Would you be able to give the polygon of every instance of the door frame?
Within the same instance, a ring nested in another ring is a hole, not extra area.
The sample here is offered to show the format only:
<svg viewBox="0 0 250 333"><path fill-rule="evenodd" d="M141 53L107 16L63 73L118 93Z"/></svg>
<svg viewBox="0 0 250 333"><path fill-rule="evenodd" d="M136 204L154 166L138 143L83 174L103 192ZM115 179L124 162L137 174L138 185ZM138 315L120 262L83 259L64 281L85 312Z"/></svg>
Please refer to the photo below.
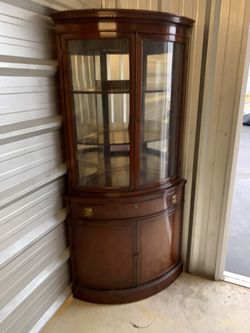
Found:
<svg viewBox="0 0 250 333"><path fill-rule="evenodd" d="M242 80L242 86L238 88L241 89L240 96L240 101L238 111L234 119L234 126L235 130L234 137L234 143L231 139L232 142L229 153L230 154L231 168L229 166L228 183L229 181L228 190L228 197L226 197L223 203L224 219L224 223L221 224L220 232L219 236L218 253L216 264L215 275L215 280L224 280L230 282L234 281L239 285L241 280L244 286L247 281L250 288L250 284L243 276L241 279L240 275L225 271L225 265L230 229L230 221L232 206L233 196L235 187L236 173L238 158L240 139L242 127L242 117L244 109L245 100L248 77L248 74L250 70L250 24L249 24L246 51L244 62L244 66Z"/></svg>
<svg viewBox="0 0 250 333"><path fill-rule="evenodd" d="M201 275L214 279L220 279L224 270L225 252L228 236L229 215L232 199L232 176L235 172L234 160L237 134L239 139L240 114L239 110L243 108L242 85L246 76L245 69L245 64L247 60L246 52L248 48L250 13L250 2L246 0L234 0L230 1L224 0L211 0L211 13L208 28L208 46L206 56L206 67L201 118L196 157L198 162L194 177L196 178L193 201L193 212L190 221L190 246L188 266L190 273Z"/></svg>

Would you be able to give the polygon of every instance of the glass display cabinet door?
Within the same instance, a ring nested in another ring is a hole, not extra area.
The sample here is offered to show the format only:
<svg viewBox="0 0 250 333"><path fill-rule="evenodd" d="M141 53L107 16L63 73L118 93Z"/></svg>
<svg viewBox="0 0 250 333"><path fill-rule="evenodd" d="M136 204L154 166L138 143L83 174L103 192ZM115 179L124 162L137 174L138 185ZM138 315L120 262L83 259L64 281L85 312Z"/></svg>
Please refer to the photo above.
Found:
<svg viewBox="0 0 250 333"><path fill-rule="evenodd" d="M140 155L140 185L146 185L159 182L176 174L177 166L178 122L180 107L180 99L176 98L177 93L180 94L181 84L182 58L182 45L171 42L148 39L142 40L142 105L141 128Z"/></svg>
<svg viewBox="0 0 250 333"><path fill-rule="evenodd" d="M130 141L129 130L130 108L130 82L129 59L129 39L116 39L72 40L68 42L68 48L72 82L73 110L75 125L75 140L77 175L77 185L88 187L130 187Z"/></svg>

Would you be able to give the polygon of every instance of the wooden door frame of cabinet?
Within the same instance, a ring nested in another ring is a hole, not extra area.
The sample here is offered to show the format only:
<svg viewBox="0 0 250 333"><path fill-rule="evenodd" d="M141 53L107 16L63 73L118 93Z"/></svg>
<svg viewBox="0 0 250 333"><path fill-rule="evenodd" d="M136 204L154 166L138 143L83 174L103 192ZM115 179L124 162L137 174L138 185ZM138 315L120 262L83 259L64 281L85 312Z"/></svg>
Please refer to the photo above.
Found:
<svg viewBox="0 0 250 333"><path fill-rule="evenodd" d="M134 34L118 32L117 33L109 32L104 35L99 32L94 32L87 35L81 33L77 34L65 34L59 37L60 52L61 54L59 68L59 72L63 73L59 76L64 78L63 92L66 107L64 112L65 116L64 133L67 139L66 141L68 144L67 155L68 171L70 184L70 188L76 191L82 191L82 189L89 190L84 186L77 185L77 181L80 177L77 174L78 167L77 169L76 149L75 145L76 139L76 128L71 124L75 124L74 119L74 115L73 100L71 91L73 90L71 80L64 79L71 77L71 72L69 64L68 51L67 44L69 40L90 40L97 39L95 40L113 39L126 38L129 42L130 68L130 122L129 130L130 136L130 186L122 188L119 187L115 190L121 190L128 191L132 189L134 185L133 169L134 157L133 149L131 149L131 143L134 138L135 128L134 130L135 121L134 121L136 112L134 100L136 100L135 96L136 90L134 86L135 81L133 77L135 70L135 62L133 66L133 60L135 56L134 45L135 47L135 38ZM109 187L103 187L101 190L109 191ZM114 190L116 188L111 186L110 189ZM100 191L100 187L95 190Z"/></svg>
<svg viewBox="0 0 250 333"><path fill-rule="evenodd" d="M152 188L166 184L176 177L180 176L180 163L177 164L178 169L175 176L152 184L140 185L140 136L141 128L142 92L142 68L141 59L142 43L143 39L153 39L161 41L170 42L174 42L172 36L155 33L139 33L105 32L105 34L98 32L91 32L87 36L83 33L65 34L59 37L59 41L61 52L61 57L60 70L64 73L60 76L64 78L70 77L70 69L66 43L70 40L76 40L113 39L125 38L129 40L130 70L130 124L129 128L130 136L130 187L113 187L93 188L89 189L84 186L77 186L77 172L75 152L76 132L75 127L70 125L74 123L72 91L72 83L68 80L64 80L64 95L66 107L64 129L68 144L67 154L70 188L76 191L104 192L109 191L115 192L120 191L124 192L141 188ZM181 139L183 126L184 122L182 118L185 109L184 96L182 96L180 106L180 119L178 139L178 143L182 143ZM185 49L187 42L186 37L178 37L178 43L181 43ZM179 150L177 160L181 161L181 154L182 148L179 144ZM183 68L186 68L186 58L184 55L183 60ZM134 149L131 149L131 142L135 139ZM186 84L183 79L182 90L185 91L184 83ZM139 108L140 112L136 112Z"/></svg>

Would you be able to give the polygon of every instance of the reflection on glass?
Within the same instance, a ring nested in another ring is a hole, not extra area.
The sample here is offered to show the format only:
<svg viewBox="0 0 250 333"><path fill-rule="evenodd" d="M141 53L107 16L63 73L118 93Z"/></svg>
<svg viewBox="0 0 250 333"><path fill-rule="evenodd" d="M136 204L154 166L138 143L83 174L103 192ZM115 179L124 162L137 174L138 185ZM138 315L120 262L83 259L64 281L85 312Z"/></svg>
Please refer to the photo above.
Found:
<svg viewBox="0 0 250 333"><path fill-rule="evenodd" d="M172 54L173 56L172 49L173 47L171 43L168 43L168 53L156 54L151 54L147 55L147 63L146 90L164 90L170 93L171 89L172 71Z"/></svg>
<svg viewBox="0 0 250 333"><path fill-rule="evenodd" d="M102 98L101 94L74 94L74 101L75 119L77 139L77 143L96 144L103 144L103 137L101 141L101 139L98 133L103 133L103 119Z"/></svg>
<svg viewBox="0 0 250 333"><path fill-rule="evenodd" d="M130 186L130 154L129 131L129 58L128 52L129 48L128 41L124 39L99 39L101 40L69 41L69 59L72 76L72 83L76 137L76 146L77 150L76 155L78 170L78 180L80 186L105 187Z"/></svg>
<svg viewBox="0 0 250 333"><path fill-rule="evenodd" d="M110 143L115 144L121 144L129 142L129 134L128 130L129 118L129 94L108 94L109 102L109 117L110 139Z"/></svg>
<svg viewBox="0 0 250 333"><path fill-rule="evenodd" d="M90 146L81 144L77 144L77 152L78 170L80 182L80 185L85 186L92 186L93 182L98 186L105 186L105 178L103 177L104 173L104 146L96 146L92 145Z"/></svg>
<svg viewBox="0 0 250 333"><path fill-rule="evenodd" d="M129 175L130 162L129 159L129 147L128 145L123 147L119 147L120 151L116 151L112 150L111 167L112 171L113 171L111 176L112 184L116 184L113 186L120 186L118 187L128 186L130 182Z"/></svg>
<svg viewBox="0 0 250 333"><path fill-rule="evenodd" d="M157 92L153 93L145 93L144 98L145 98L144 111L144 140L147 142L158 141L161 139L165 141L168 135L169 125L170 101L165 92Z"/></svg>
<svg viewBox="0 0 250 333"><path fill-rule="evenodd" d="M71 61L72 77L73 90L76 91L80 90L91 91L100 90L100 83L101 83L100 79L101 75L100 68L100 55L94 55L93 56L87 55L71 55L70 58Z"/></svg>
<svg viewBox="0 0 250 333"><path fill-rule="evenodd" d="M83 144L93 144L95 145L99 144L104 145L104 133L105 131L103 119L103 113L102 94L74 94L74 104L76 128L77 142ZM109 124L108 128L109 134L110 144L129 144L129 134L128 130L129 118L129 94L108 94L108 108Z"/></svg>
<svg viewBox="0 0 250 333"><path fill-rule="evenodd" d="M148 40L143 40L143 68L147 68L143 76L143 89L142 100L143 110L143 120L141 126L140 166L140 184L143 185L158 182L168 177L169 147L170 112L171 105L172 73L173 43Z"/></svg>
<svg viewBox="0 0 250 333"><path fill-rule="evenodd" d="M128 54L108 54L107 57L107 79L110 80L129 80L129 58Z"/></svg>
<svg viewBox="0 0 250 333"><path fill-rule="evenodd" d="M97 91L110 90L117 91L126 89L128 92L129 88L129 66L128 41L120 39L107 39L103 40L69 41L69 52L72 81L73 91Z"/></svg>

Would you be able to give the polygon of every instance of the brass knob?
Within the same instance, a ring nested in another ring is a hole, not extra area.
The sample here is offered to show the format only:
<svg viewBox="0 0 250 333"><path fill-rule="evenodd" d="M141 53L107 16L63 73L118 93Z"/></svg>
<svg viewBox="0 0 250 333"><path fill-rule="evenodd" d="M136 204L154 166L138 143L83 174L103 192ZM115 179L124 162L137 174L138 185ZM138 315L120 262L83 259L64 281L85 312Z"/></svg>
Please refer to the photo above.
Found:
<svg viewBox="0 0 250 333"><path fill-rule="evenodd" d="M171 198L171 200L170 200L172 204L176 204L177 202L177 196L175 193Z"/></svg>
<svg viewBox="0 0 250 333"><path fill-rule="evenodd" d="M87 207L83 209L82 212L83 216L86 217L91 217L93 214L93 209L91 208Z"/></svg>

